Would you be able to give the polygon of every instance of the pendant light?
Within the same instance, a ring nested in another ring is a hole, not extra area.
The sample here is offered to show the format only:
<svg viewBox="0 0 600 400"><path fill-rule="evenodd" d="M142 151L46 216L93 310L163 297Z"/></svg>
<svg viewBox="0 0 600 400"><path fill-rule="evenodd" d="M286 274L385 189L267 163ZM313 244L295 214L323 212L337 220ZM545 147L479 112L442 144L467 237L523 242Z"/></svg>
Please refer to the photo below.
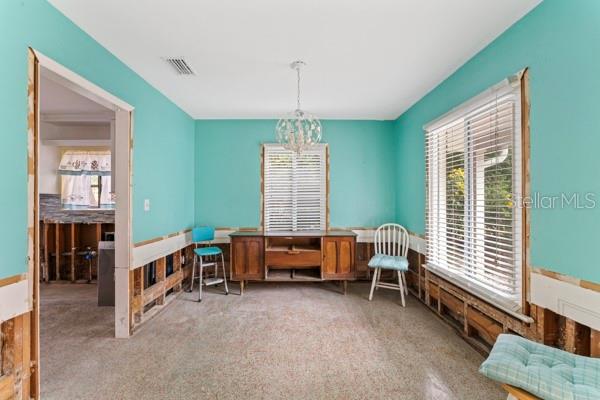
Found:
<svg viewBox="0 0 600 400"><path fill-rule="evenodd" d="M285 149L293 151L299 154L304 150L320 142L322 135L322 127L319 119L315 116L302 110L300 100L301 68L307 64L300 60L292 62L290 67L296 71L297 75L297 108L293 111L281 118L276 125L276 134L277 140Z"/></svg>

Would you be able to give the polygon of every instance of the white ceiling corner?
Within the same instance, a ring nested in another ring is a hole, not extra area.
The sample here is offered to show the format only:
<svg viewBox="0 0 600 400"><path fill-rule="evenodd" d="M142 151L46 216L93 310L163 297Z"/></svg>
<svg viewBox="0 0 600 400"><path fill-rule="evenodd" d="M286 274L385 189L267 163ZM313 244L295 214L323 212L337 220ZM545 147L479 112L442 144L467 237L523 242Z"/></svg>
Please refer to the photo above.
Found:
<svg viewBox="0 0 600 400"><path fill-rule="evenodd" d="M133 0L49 0L52 4L105 47L194 118L275 118L295 107L295 73L287 66L292 60L303 59L308 65L303 71L302 100L304 108L324 119L394 119L539 3L541 0L332 0L261 0L247 1L225 0L150 0L142 2ZM195 71L195 76L178 76L163 57L184 57Z"/></svg>

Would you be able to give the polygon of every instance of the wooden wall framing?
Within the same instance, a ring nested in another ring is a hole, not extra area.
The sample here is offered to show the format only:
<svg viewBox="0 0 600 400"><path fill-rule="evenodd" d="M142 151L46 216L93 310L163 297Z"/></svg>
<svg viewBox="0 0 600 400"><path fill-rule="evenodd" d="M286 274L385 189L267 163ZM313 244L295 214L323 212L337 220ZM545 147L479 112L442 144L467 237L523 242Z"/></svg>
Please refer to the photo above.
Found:
<svg viewBox="0 0 600 400"><path fill-rule="evenodd" d="M98 223L60 223L48 221L43 221L40 228L41 236L40 244L41 252L40 256L41 278L44 282L55 281L69 281L74 282L83 280L89 282L97 276L98 257L94 257L91 261L91 275L87 263L78 253L88 247L97 252L99 243L102 239L103 233L115 231L114 224ZM81 267L82 263L87 265Z"/></svg>
<svg viewBox="0 0 600 400"><path fill-rule="evenodd" d="M533 323L528 323L514 317L458 287L427 269L425 265L425 256L410 249L408 256L410 264L407 280L409 291L433 312L455 329L465 340L482 353L488 353L500 333L516 334L541 343L583 356L600 357L600 332L535 304L528 304Z"/></svg>
<svg viewBox="0 0 600 400"><path fill-rule="evenodd" d="M189 286L192 273L193 251L194 245L190 244L166 256L155 259L157 276L156 283L145 289L144 284L144 276L146 265L130 270L129 288L130 298L130 333L132 334L145 322L149 320L162 311ZM210 245L220 247L223 251L226 273L230 277L229 243L214 243ZM167 257L173 257L173 273L167 275L166 267ZM152 239L151 243L156 242ZM219 273L221 268L219 264Z"/></svg>
<svg viewBox="0 0 600 400"><path fill-rule="evenodd" d="M144 275L146 271L147 265L130 270L129 286L130 304L130 333L132 334L139 325L148 320L163 308L170 303L183 288L184 272L184 267L191 265L188 261L184 266L183 262L186 258L187 247L174 252L168 256L161 257L154 261L156 270L156 282L152 285L148 287L144 287ZM172 258L172 271L169 275L167 271L167 257Z"/></svg>
<svg viewBox="0 0 600 400"><path fill-rule="evenodd" d="M31 312L16 317L0 324L1 346L1 350L0 359L1 363L0 374L0 400L17 399L28 399L35 396L36 391L35 386L35 382L32 378L32 374L36 371L35 365L32 364L31 343L33 338L30 336L32 325L32 321L33 313Z"/></svg>

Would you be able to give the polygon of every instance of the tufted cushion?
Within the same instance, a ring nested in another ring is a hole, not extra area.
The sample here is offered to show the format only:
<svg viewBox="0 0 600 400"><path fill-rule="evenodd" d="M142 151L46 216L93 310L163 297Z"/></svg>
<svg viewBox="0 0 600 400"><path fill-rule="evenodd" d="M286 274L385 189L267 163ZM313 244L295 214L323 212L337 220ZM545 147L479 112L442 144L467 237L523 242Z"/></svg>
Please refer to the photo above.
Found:
<svg viewBox="0 0 600 400"><path fill-rule="evenodd" d="M407 271L409 263L406 257L398 256L392 256L381 254L375 254L371 259L367 265L372 268L395 269L393 270Z"/></svg>
<svg viewBox="0 0 600 400"><path fill-rule="evenodd" d="M479 371L486 376L494 380L520 388L543 399L552 400L600 400L600 359L575 355L555 348L536 343L515 335L502 334L498 338L488 358L481 366Z"/></svg>

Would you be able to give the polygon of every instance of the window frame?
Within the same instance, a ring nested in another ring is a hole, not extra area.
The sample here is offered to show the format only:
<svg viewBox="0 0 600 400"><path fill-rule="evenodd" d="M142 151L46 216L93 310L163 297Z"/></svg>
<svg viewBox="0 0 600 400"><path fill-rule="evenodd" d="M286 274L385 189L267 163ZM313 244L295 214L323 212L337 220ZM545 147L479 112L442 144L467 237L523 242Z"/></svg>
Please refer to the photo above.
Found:
<svg viewBox="0 0 600 400"><path fill-rule="evenodd" d="M99 175L91 175L92 178L90 182L90 187L93 193L93 188L97 188L98 192L97 198L98 200L95 206L93 207L97 208L101 208L101 202L102 190L103 186L101 182L103 176ZM95 185L93 182L93 177L97 177L97 182Z"/></svg>
<svg viewBox="0 0 600 400"><path fill-rule="evenodd" d="M513 144L520 147L514 151L514 157L519 157L520 167L518 171L513 171L513 182L516 187L512 189L513 195L516 191L522 200L530 197L530 185L529 164L530 142L529 119L530 107L528 77L528 69L526 68L499 83L455 108L423 127L425 134L440 128L458 119L460 114L466 116L484 103L484 99L508 85L519 89L519 103L520 109L515 121L515 128L519 130L519 138L514 137L517 133L513 133ZM520 243L514 250L515 254L520 253L515 265L518 270L516 274L520 288L520 296L514 298L519 304L507 302L485 290L481 285L469 282L461 276L455 276L445 268L438 268L430 263L426 263L426 268L432 272L453 283L470 293L496 306L506 312L520 318L530 314L529 297L530 265L530 218L528 208L521 202L520 207L515 207L514 214L519 213L520 225L515 228L520 230L512 235L520 235ZM429 183L426 183L426 210L430 214ZM444 179L437 177L438 187L443 184ZM477 174L477 168L470 170L470 174ZM465 159L465 176L469 160ZM438 174L440 170L438 165L433 173ZM476 155L470 156L472 162ZM428 149L426 145L425 150L427 155ZM463 215L467 215L466 209Z"/></svg>
<svg viewBox="0 0 600 400"><path fill-rule="evenodd" d="M90 180L88 189L92 194L95 187L97 189L98 195L97 202L87 204L84 207L91 209L96 209L100 210L103 209L102 196L106 189L110 195L110 186L112 186L112 178L113 176L112 171L109 175L95 174L82 174L81 176L85 175L90 177ZM97 152L106 151L110 153L112 158L112 151L110 148L102 146L86 147L74 147L62 147L60 152L61 154L61 160L58 164L62 161L62 157L68 152ZM62 194L64 190L64 181L59 169L57 169L60 180L60 198L61 208L68 209L72 208L64 206L69 203L63 203ZM111 185L107 186L102 181L105 176L111 178ZM114 200L107 209L113 209L117 206ZM95 177L97 180L97 184L92 183ZM110 203L103 203L106 205Z"/></svg>
<svg viewBox="0 0 600 400"><path fill-rule="evenodd" d="M265 232L265 178L264 174L265 170L265 148L268 146L275 146L284 147L276 143L262 143L260 151L260 188L261 186L260 201L261 206L260 209L260 223L259 230ZM325 150L325 193L326 197L325 202L325 229L326 231L330 229L330 208L329 204L330 194L330 156L329 145L326 143L321 143L314 146L323 146Z"/></svg>

